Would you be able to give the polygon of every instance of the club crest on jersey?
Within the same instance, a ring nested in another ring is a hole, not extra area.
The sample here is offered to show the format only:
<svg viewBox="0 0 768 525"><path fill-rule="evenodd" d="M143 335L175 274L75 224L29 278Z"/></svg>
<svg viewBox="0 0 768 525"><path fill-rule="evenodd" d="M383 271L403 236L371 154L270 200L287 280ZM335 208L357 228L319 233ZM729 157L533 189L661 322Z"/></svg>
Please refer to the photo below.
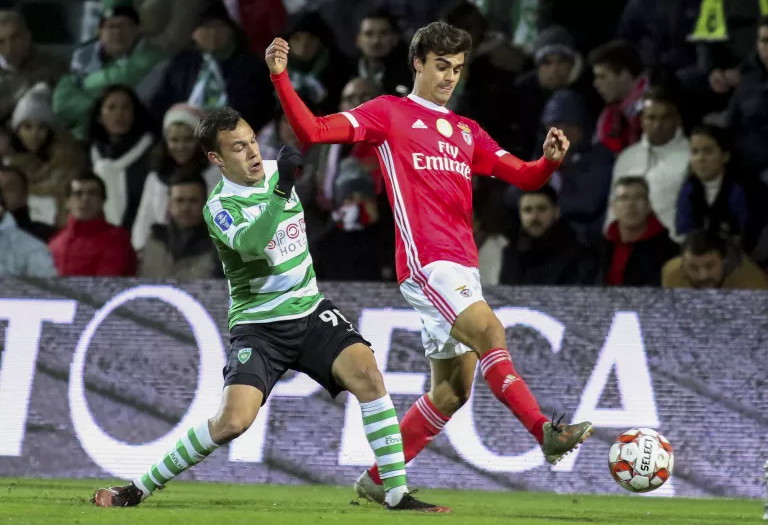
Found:
<svg viewBox="0 0 768 525"><path fill-rule="evenodd" d="M446 137L451 137L453 133L453 129L451 125L447 120L441 118L436 121L436 127L439 132Z"/></svg>
<svg viewBox="0 0 768 525"><path fill-rule="evenodd" d="M250 358L252 353L252 348L243 348L238 351L237 357L241 364L245 364Z"/></svg>
<svg viewBox="0 0 768 525"><path fill-rule="evenodd" d="M470 145L472 144L472 137L471 130L467 125L463 123L460 123L456 126L461 130L462 136L462 137L467 144Z"/></svg>
<svg viewBox="0 0 768 525"><path fill-rule="evenodd" d="M455 288L455 291L458 291L462 296L467 298L472 296L472 292L468 289L466 285L462 285L462 286Z"/></svg>
<svg viewBox="0 0 768 525"><path fill-rule="evenodd" d="M225 210L221 210L215 215L214 221L221 230L225 232L230 228L233 223L233 218L230 213Z"/></svg>

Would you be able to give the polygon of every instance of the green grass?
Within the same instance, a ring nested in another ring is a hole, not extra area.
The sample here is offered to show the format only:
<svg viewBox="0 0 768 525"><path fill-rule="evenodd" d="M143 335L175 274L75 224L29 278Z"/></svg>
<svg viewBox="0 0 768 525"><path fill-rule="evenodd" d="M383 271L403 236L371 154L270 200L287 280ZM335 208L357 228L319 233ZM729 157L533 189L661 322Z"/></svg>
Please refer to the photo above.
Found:
<svg viewBox="0 0 768 525"><path fill-rule="evenodd" d="M425 500L452 506L453 514L445 516L405 514L393 514L371 504L353 501L350 487L238 485L176 482L135 509L96 509L87 501L95 488L107 485L103 480L62 480L0 479L0 524L41 525L57 524L78 525L177 524L192 525L277 524L284 525L327 524L404 525L427 522L462 525L489 524L554 525L592 523L611 525L651 524L656 525L707 524L746 525L762 523L762 502L755 500L713 499L684 499L567 495L529 493L425 490L419 493Z"/></svg>

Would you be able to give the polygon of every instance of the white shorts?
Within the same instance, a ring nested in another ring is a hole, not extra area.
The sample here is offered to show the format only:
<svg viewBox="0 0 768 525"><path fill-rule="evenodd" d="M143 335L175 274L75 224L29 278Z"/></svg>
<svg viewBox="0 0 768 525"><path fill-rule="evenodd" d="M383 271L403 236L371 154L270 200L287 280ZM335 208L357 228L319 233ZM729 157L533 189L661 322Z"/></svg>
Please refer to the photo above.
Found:
<svg viewBox="0 0 768 525"><path fill-rule="evenodd" d="M454 262L442 261L435 261L423 267L416 276L411 276L400 285L401 292L410 305L419 312L422 324L421 334L426 356L433 359L449 359L471 351L471 349L453 338L450 334L453 325L458 315L475 302L483 300L479 269L462 266Z"/></svg>

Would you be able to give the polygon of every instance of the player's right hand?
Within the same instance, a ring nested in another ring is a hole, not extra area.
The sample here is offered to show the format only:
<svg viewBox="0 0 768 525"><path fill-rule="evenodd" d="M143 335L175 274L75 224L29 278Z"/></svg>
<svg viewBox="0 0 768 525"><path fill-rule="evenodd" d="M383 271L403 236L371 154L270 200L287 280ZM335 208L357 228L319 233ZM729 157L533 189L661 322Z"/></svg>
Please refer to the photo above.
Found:
<svg viewBox="0 0 768 525"><path fill-rule="evenodd" d="M268 67L271 73L276 75L282 73L287 67L289 48L288 42L281 38L275 38L266 51L265 59Z"/></svg>

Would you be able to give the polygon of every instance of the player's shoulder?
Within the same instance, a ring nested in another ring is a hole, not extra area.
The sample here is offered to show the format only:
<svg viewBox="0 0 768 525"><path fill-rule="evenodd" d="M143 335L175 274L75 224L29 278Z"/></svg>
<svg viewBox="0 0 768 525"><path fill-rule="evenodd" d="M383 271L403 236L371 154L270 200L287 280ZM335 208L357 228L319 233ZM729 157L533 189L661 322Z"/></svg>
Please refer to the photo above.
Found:
<svg viewBox="0 0 768 525"><path fill-rule="evenodd" d="M402 98L390 95L381 95L370 100L352 109L352 111L363 108L364 109L386 109L396 105Z"/></svg>

